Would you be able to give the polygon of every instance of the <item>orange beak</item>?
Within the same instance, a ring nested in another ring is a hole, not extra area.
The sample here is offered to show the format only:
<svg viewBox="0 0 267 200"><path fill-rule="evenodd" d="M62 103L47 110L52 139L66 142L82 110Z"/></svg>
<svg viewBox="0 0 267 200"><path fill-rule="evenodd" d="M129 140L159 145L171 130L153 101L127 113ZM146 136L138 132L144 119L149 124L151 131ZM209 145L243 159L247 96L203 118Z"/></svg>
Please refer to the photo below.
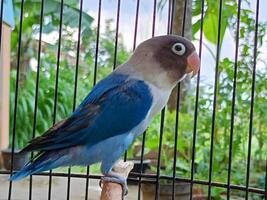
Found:
<svg viewBox="0 0 267 200"><path fill-rule="evenodd" d="M186 73L190 73L193 72L193 76L192 77L196 75L198 73L200 66L200 59L197 53L196 52L195 50L194 52L190 54L187 58L187 68Z"/></svg>

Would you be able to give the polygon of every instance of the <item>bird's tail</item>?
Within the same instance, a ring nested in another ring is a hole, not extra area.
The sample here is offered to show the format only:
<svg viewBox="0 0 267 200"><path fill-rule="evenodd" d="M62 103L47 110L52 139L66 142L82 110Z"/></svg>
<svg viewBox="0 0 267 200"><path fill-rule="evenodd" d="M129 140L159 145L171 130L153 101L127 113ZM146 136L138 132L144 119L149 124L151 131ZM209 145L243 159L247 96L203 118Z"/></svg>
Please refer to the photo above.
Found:
<svg viewBox="0 0 267 200"><path fill-rule="evenodd" d="M14 174L10 177L10 180L15 181L21 180L22 179L34 173L36 173L49 170L60 166L64 165L64 161L66 161L66 157L58 152L58 153L47 151L42 153L32 162L27 163L22 169Z"/></svg>

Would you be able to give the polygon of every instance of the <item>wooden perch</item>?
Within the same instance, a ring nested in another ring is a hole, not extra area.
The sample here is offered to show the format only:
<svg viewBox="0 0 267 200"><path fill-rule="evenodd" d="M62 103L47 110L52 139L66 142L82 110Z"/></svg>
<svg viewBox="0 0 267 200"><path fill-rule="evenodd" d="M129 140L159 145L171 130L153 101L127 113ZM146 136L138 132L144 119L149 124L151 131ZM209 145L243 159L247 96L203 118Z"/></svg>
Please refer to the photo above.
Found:
<svg viewBox="0 0 267 200"><path fill-rule="evenodd" d="M104 181L103 183L101 195L100 199L103 200L121 200L123 197L122 192L122 187L121 185L117 183L109 182ZM113 172L114 172L118 175L127 179L129 173L132 169L134 164L133 165L133 162L126 161L128 162L124 162L121 160L117 162L113 168Z"/></svg>

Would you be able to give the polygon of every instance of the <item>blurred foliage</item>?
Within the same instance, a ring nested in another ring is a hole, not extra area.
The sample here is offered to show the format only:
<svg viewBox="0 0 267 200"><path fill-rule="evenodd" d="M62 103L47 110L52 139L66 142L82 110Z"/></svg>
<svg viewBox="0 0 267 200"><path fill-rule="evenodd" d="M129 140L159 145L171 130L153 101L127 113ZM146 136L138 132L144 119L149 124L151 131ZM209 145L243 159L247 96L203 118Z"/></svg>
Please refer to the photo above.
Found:
<svg viewBox="0 0 267 200"><path fill-rule="evenodd" d="M255 94L254 94L252 140L250 174L250 186L264 189L265 185L264 180L266 172L267 148L267 122L266 124L267 117L265 113L267 108L267 71L266 54L263 47L266 42L267 21L260 21L258 25L258 43L255 48L255 32L256 18L255 6L256 2L247 1L242 1L240 17L240 23L238 53L236 88L234 116L233 143L231 178L231 184L245 185L246 181L250 116L253 66L256 60ZM222 53L219 59L216 109L215 128L212 181L227 182L228 168L231 119L235 61L234 57L224 57ZM205 38L209 43L204 45L207 48L219 44L220 50L232 48L235 49L238 6L235 0L222 0L222 9L221 24L219 24L219 6L220 1L205 0L203 26L203 34ZM207 180L209 175L210 150L211 136L213 97L214 85L201 85L198 109L198 120L196 140L195 175L197 179ZM194 110L192 113L184 112L183 107L179 113L178 130L177 166L176 173L179 176L190 178L191 168L193 134ZM173 156L173 149L174 145L175 121L173 120L174 114L167 111L166 115L164 133L164 143L169 146L163 146L162 156L163 154L162 162L163 166L162 173L172 175L173 163L169 161ZM193 0L192 8L193 22L192 30L194 39L199 40L201 24L201 14L202 0ZM148 139L147 144L148 148L155 150L158 148L158 137L154 139L156 144L151 144L150 139L160 127L160 119L154 125L149 127L147 135ZM223 199L222 193L226 191L216 188L212 189L212 196L216 199ZM224 45L227 30L234 40L231 47ZM191 88L192 97L188 96L189 100L193 106L195 102L195 88ZM213 58L216 59L216 52L212 48L207 49ZM220 41L218 42L218 31L219 25L221 30ZM261 199L261 197L251 195L250 199ZM158 6L161 6L168 1L162 0ZM244 196L243 192L236 195ZM256 55L254 60L254 50ZM172 129L168 128L172 125Z"/></svg>
<svg viewBox="0 0 267 200"><path fill-rule="evenodd" d="M231 184L245 185L246 174L251 98L252 74L254 63L254 49L255 13L248 1L242 1L246 6L242 6L239 43L239 53L237 65L237 73L234 118L234 125ZM22 49L20 66L22 70L20 75L17 110L16 137L16 147L23 147L33 135L33 125L38 47L38 43L40 16L40 1L36 0L26 1L23 17ZM52 0L45 4L43 36L54 37L54 43L42 41L42 45L40 65L36 135L40 135L52 125L53 121L58 42L59 14L60 8L59 0ZM256 58L257 62L255 88L254 115L252 134L252 152L250 172L250 186L264 188L266 156L267 148L267 117L266 113L267 107L267 90L266 63L263 58L265 54L261 49L266 39L266 23L259 22L257 53ZM221 57L218 68L217 100L215 128L212 181L227 182L227 177L229 157L229 148L234 72L235 58ZM65 118L72 112L73 106L77 40L79 11L77 1L64 1L63 27L59 68L59 84L56 115L56 121ZM191 167L194 115L193 108L190 113L182 107L179 113L179 119L176 118L176 112L171 112L166 109L163 134L162 165L161 174L172 175L173 169L174 141L177 121L178 121L178 129L176 173L178 177L190 178ZM197 127L194 177L203 180L207 180L209 171L213 97L213 85L201 85L198 106L198 120ZM78 75L77 105L93 87L95 67L95 57L97 30L92 24L94 19L83 11L83 19L81 29L81 40ZM114 64L114 46L115 30L111 27L115 24L112 20L108 20L100 34L96 76L96 80L100 80L112 71ZM204 20L204 37L212 44L217 45L219 1L207 0L205 5ZM235 41L237 16L237 3L233 0L224 0L223 5L223 13L221 27L221 37L219 43L220 47L224 48L225 33L229 30ZM145 148L145 154L158 151L161 117L159 113L153 120L147 131L147 136ZM16 62L18 43L20 1L15 1L16 27L12 34L12 69L16 68ZM193 0L193 16L197 19L193 25L194 39L198 38L200 28L201 0ZM124 45L121 35L119 35L118 52L116 66L124 62L130 56ZM14 97L15 93L16 69L11 74L11 107L10 126L13 124ZM196 87L191 87L187 100L194 109ZM222 199L225 194L225 190L214 188L212 192L213 199ZM140 152L134 153L132 149L128 152L128 156L140 155ZM141 144L142 138L140 136L133 146ZM234 195L244 196L244 193L233 192ZM160 6L164 5L164 1L160 1ZM254 196L250 199L258 199Z"/></svg>
<svg viewBox="0 0 267 200"><path fill-rule="evenodd" d="M24 7L22 29L21 51L19 67L20 68L17 110L16 125L16 135L15 146L20 148L26 145L33 135L33 122L34 116L35 96L38 59L38 47L40 27L40 14L41 4L40 0L31 0L25 2ZM58 43L59 25L60 1L56 0L45 3L44 10L43 29L40 59L37 117L37 121L35 134L39 135L52 126L54 116L55 83L56 85ZM115 33L113 20L107 20L105 24L105 29L100 33L99 42L97 69L95 73L95 60L97 29L92 24L94 19L86 13L82 11L81 38L79 56L77 92L76 102L80 103L92 88L94 83L94 79L99 80L106 76L112 71L114 64L114 43ZM73 111L75 77L77 54L79 19L78 1L70 1L64 1L63 12L62 33L59 59L58 74L58 89L56 107L56 121L66 118ZM16 77L18 44L20 7L21 5L20 1L15 1L16 27L12 33L12 46L11 50L12 60L10 106L11 113L10 118L10 137L12 137L13 115L14 106ZM119 33L118 42L118 50L115 66L119 65L125 61L128 57L128 53L123 43L122 37ZM50 40L53 36L55 39Z"/></svg>
<svg viewBox="0 0 267 200"><path fill-rule="evenodd" d="M38 43L37 39L40 31L41 7L41 0L27 0L23 5L23 18L22 29L21 48L23 55L20 59L20 66L23 71L22 72L26 73L28 68L30 59L37 56L38 51L34 51L37 47ZM43 19L42 32L46 34L58 33L59 29L60 15L61 5L60 0L50 0L48 1L44 1L43 15ZM75 31L77 31L79 24L78 22L79 16L78 4L76 0L68 0L64 1L63 8L63 21L62 26L63 32L62 37L69 37L74 35ZM12 56L16 57L17 50L18 46L19 30L20 29L21 1L19 0L14 0L15 28L12 33L11 44L12 52ZM92 35L92 26L93 18L83 11L82 13L81 35ZM50 48L56 48L56 45L50 44L45 42L45 39L43 42ZM12 59L12 67L17 66L16 59ZM65 50L72 49L76 49L72 46Z"/></svg>

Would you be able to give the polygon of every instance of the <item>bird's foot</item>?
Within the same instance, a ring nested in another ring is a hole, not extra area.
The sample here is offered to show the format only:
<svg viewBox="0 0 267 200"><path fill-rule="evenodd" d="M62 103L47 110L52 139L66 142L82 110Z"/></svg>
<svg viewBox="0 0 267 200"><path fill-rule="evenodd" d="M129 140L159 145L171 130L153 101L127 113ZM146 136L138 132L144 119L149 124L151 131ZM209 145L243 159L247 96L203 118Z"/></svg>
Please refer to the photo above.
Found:
<svg viewBox="0 0 267 200"><path fill-rule="evenodd" d="M129 161L125 162L121 160L116 163L115 164L111 170L107 171L108 172L102 171L102 172L104 175L104 177L102 177L100 183L100 188L103 182L111 182L120 184L122 187L122 199L128 194L127 179L129 173L133 167L134 163Z"/></svg>
<svg viewBox="0 0 267 200"><path fill-rule="evenodd" d="M122 195L125 196L129 193L128 192L127 182L125 178L119 176L112 173L113 174L107 174L103 177L101 177L100 185L101 185L105 182L110 182L120 184L122 187Z"/></svg>

